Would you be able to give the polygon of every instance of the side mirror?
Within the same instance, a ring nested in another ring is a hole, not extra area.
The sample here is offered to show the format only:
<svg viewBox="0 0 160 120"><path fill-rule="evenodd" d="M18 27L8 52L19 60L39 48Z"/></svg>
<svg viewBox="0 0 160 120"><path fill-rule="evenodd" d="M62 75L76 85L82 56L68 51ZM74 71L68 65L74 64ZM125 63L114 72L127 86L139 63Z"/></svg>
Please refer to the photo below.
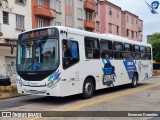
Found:
<svg viewBox="0 0 160 120"><path fill-rule="evenodd" d="M14 50L14 45L12 43L11 48L11 54L13 54Z"/></svg>

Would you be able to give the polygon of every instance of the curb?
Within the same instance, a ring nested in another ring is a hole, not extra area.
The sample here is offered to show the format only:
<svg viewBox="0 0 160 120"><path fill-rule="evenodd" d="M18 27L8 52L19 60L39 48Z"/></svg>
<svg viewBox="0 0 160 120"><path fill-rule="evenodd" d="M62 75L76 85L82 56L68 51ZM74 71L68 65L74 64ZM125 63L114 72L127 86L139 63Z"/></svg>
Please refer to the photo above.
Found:
<svg viewBox="0 0 160 120"><path fill-rule="evenodd" d="M155 76L160 75L160 70L153 70L153 76Z"/></svg>
<svg viewBox="0 0 160 120"><path fill-rule="evenodd" d="M17 97L24 96L24 95L18 93L17 90L17 86L16 85L12 85L10 86L0 86L0 100L5 99Z"/></svg>

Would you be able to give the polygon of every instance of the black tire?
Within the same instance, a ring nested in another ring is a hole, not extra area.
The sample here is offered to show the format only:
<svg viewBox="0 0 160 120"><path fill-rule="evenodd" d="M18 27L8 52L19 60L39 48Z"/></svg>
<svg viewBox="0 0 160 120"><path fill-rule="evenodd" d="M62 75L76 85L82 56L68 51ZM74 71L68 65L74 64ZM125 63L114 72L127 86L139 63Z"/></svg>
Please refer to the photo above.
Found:
<svg viewBox="0 0 160 120"><path fill-rule="evenodd" d="M137 74L133 74L132 80L131 87L134 88L136 87L138 82L138 78Z"/></svg>
<svg viewBox="0 0 160 120"><path fill-rule="evenodd" d="M91 78L87 78L84 82L83 87L83 91L82 96L84 99L88 99L92 97L95 89L93 80Z"/></svg>

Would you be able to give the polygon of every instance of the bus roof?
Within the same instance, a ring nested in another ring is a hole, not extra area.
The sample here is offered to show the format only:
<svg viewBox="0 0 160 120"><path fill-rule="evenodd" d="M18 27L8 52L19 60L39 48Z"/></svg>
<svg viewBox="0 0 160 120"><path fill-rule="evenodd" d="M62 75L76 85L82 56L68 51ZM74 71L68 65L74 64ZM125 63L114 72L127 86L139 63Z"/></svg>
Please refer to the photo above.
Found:
<svg viewBox="0 0 160 120"><path fill-rule="evenodd" d="M95 33L87 31L77 29L73 28L66 27L62 26L48 26L46 27L38 28L23 32L21 34L31 31L43 29L52 28L56 28L60 30L65 30L69 33L71 33L77 35L92 37L103 39L115 41L120 42L135 44L142 45L150 47L152 46L149 44L136 41L130 40L127 38L111 34L105 34Z"/></svg>

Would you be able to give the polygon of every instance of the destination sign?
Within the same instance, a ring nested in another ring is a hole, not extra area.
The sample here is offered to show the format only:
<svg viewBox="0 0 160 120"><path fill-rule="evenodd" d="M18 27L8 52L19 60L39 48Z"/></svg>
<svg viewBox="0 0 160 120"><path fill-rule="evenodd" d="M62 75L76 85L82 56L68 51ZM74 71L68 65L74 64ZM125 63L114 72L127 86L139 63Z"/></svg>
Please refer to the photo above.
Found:
<svg viewBox="0 0 160 120"><path fill-rule="evenodd" d="M50 28L46 29L41 29L28 32L25 33L20 35L19 38L19 40L26 40L39 38L47 36L51 36L58 37L59 35L58 34L58 30L55 28Z"/></svg>
<svg viewBox="0 0 160 120"><path fill-rule="evenodd" d="M48 31L46 30L43 31L33 32L25 34L24 33L22 39L28 39L33 38L37 38L41 36L48 36Z"/></svg>

